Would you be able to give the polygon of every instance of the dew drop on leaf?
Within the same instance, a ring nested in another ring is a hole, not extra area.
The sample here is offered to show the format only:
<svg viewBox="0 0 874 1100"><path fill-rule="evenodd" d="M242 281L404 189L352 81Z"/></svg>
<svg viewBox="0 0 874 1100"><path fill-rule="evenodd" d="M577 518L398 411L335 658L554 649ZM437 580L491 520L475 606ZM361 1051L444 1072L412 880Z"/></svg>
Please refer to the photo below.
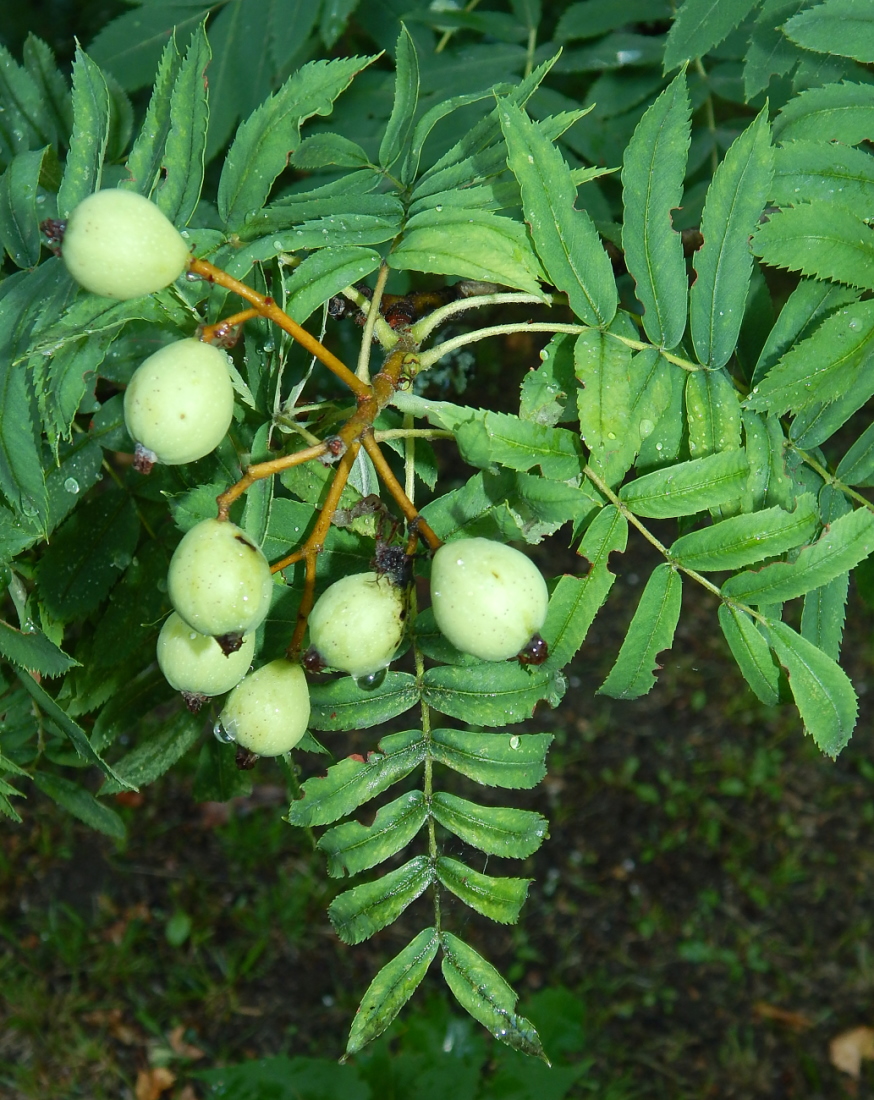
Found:
<svg viewBox="0 0 874 1100"><path fill-rule="evenodd" d="M386 677L387 669L382 669L364 676L356 677L355 680L357 686L364 691L374 690L382 684Z"/></svg>
<svg viewBox="0 0 874 1100"><path fill-rule="evenodd" d="M64 482L64 490L72 494L78 494L80 487L76 479L72 477L68 477Z"/></svg>
<svg viewBox="0 0 874 1100"><path fill-rule="evenodd" d="M514 736L510 738L510 747L515 750L519 749L521 744L521 740L519 736Z"/></svg>

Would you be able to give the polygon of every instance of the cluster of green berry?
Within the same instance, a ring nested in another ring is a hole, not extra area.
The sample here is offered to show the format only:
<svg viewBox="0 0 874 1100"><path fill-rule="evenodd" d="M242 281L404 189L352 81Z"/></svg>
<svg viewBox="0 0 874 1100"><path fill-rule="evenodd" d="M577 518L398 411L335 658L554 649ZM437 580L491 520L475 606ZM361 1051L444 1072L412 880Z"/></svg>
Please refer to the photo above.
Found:
<svg viewBox="0 0 874 1100"><path fill-rule="evenodd" d="M185 534L172 556L167 587L174 610L162 626L157 645L157 660L166 679L195 708L206 698L229 693L216 729L249 752L270 757L288 751L302 739L310 718L309 688L302 664L286 655L249 672L255 653L257 630L269 612L275 587L270 566L262 551L230 520L219 518L201 521ZM528 648L545 621L548 595L542 575L527 557L511 547L482 537L444 543L434 554L431 572L431 601L438 628L457 649L484 660L535 659ZM228 430L233 412L233 388L224 351L195 339L182 339L159 350L136 370L125 394L125 421L137 447L137 467L147 471L155 461L171 465L194 461L212 451ZM82 201L58 232L64 262L76 281L92 292L124 300L154 292L174 282L188 266L189 252L184 239L154 204L133 192L105 189ZM329 586L315 603L308 617L310 647L304 658L308 668L330 668L362 679L382 672L396 656L403 640L408 602L408 580L387 570L349 575Z"/></svg>

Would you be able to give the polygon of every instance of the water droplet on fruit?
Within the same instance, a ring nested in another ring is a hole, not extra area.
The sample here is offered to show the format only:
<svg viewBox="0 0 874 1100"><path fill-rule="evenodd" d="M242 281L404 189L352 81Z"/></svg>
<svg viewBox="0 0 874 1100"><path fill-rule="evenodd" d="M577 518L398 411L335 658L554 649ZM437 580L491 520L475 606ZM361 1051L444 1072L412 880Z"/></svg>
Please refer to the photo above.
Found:
<svg viewBox="0 0 874 1100"><path fill-rule="evenodd" d="M387 669L382 669L364 676L356 677L355 680L356 684L360 689L365 691L374 690L380 686L385 680Z"/></svg>
<svg viewBox="0 0 874 1100"><path fill-rule="evenodd" d="M220 720L217 720L213 727L213 733L216 739L223 743L232 743L236 740L234 734L224 726Z"/></svg>
<svg viewBox="0 0 874 1100"><path fill-rule="evenodd" d="M68 477L64 482L64 490L72 494L78 494L80 487L76 479L72 477Z"/></svg>

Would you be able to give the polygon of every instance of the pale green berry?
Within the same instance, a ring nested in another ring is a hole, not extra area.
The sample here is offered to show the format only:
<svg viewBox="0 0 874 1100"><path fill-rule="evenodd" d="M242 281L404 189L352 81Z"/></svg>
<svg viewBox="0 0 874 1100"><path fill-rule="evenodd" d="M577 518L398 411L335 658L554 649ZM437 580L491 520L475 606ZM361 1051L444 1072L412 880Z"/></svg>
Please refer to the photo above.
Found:
<svg viewBox="0 0 874 1100"><path fill-rule="evenodd" d="M235 741L243 748L260 756L275 756L288 751L298 743L306 731L310 714L309 690L303 670L299 665L280 657L245 677L234 689L226 701L219 720L229 738Z"/></svg>
<svg viewBox="0 0 874 1100"><path fill-rule="evenodd" d="M406 606L405 591L386 576L371 572L347 576L329 586L317 601L309 616L310 644L327 666L360 677L380 671L390 663L398 649L403 635Z"/></svg>
<svg viewBox="0 0 874 1100"><path fill-rule="evenodd" d="M200 633L214 636L243 635L255 629L265 618L271 603L273 584L268 562L261 551L240 528L228 521L209 519L200 522L187 532L173 554L168 573L168 594L174 609L191 626Z"/></svg>
<svg viewBox="0 0 874 1100"><path fill-rule="evenodd" d="M76 206L67 220L61 247L63 261L73 278L86 289L96 294L123 300L150 294L167 286L178 278L187 267L190 253L185 240L159 208L147 198L129 190L107 189L92 194Z"/></svg>
<svg viewBox="0 0 874 1100"><path fill-rule="evenodd" d="M124 396L124 414L128 432L141 449L149 453L150 460L171 466L195 461L212 451L226 434L233 415L234 395L226 354L214 346L195 339L183 339L167 345L147 358L134 373Z"/></svg>
<svg viewBox="0 0 874 1100"><path fill-rule="evenodd" d="M188 694L204 696L215 696L231 690L246 674L251 664L255 646L255 634L251 633L245 636L239 649L226 656L213 637L199 633L187 624L176 612L172 612L163 625L157 643L157 659L161 670L171 687Z"/></svg>
<svg viewBox="0 0 874 1100"><path fill-rule="evenodd" d="M434 555L431 573L431 597L434 616L441 632L459 651L490 661L500 661L516 656L542 627L546 617L548 594L544 579L533 562L521 552L505 544L483 538L453 540L440 547Z"/></svg>

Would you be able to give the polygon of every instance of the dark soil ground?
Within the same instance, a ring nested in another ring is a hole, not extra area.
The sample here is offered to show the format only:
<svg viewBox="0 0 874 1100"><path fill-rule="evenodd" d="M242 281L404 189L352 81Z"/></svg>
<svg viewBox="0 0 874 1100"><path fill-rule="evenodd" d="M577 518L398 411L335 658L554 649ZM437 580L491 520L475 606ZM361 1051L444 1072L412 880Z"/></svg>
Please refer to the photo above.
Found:
<svg viewBox="0 0 874 1100"><path fill-rule="evenodd" d="M584 1007L592 1069L570 1095L663 1098L824 1098L873 1095L874 1076L864 1063L859 1081L830 1065L829 1042L849 1029L874 1025L874 860L870 840L874 808L871 719L865 689L872 676L869 612L853 596L846 644L849 671L862 697L862 715L852 743L833 764L803 735L794 707L763 709L728 660L713 607L690 591L676 642L653 693L633 704L593 696L610 665L649 566L632 554L619 562L616 606L593 626L561 709L537 714L529 727L555 733L548 778L532 792L479 792L482 798L538 809L551 819L551 838L520 872L536 879L518 927L500 928L451 905L444 919L499 967L521 994L520 1010L535 991L561 984L578 994ZM339 1057L356 1003L379 967L429 920L425 902L414 904L395 925L358 947L343 946L333 933L324 910L339 886L328 879L307 835L280 821L286 797L270 762L258 764L253 796L228 807L194 802L185 770L148 790L142 803L126 809L130 838L122 847L87 831L34 796L24 826L0 825L0 978L6 999L0 1031L0 1098L125 1097L145 1097L148 1067L171 1065L177 1081L164 1095L184 1100L204 1095L187 1070L280 1053ZM408 1012L442 985L436 967ZM376 730L354 734L357 752L376 743Z"/></svg>

